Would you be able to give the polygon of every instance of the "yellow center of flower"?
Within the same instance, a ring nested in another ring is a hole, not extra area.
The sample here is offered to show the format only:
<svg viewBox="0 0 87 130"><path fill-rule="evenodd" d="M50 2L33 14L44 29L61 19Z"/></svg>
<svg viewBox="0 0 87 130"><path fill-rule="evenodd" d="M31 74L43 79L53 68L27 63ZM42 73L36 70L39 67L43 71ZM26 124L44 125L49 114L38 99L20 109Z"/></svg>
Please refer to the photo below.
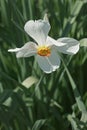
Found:
<svg viewBox="0 0 87 130"><path fill-rule="evenodd" d="M37 53L38 55L43 56L50 56L51 52L50 48L45 46L40 46L39 48L38 46Z"/></svg>

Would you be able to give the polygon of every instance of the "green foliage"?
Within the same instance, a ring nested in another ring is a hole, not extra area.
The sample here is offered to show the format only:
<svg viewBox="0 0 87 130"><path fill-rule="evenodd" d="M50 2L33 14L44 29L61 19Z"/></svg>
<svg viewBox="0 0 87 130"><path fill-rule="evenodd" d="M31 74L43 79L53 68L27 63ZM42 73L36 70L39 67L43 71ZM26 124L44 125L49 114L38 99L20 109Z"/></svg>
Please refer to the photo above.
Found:
<svg viewBox="0 0 87 130"><path fill-rule="evenodd" d="M80 46L83 47L87 47L87 38L84 38L80 40Z"/></svg>
<svg viewBox="0 0 87 130"><path fill-rule="evenodd" d="M0 23L0 130L59 130L87 130L87 87L86 83L87 79L87 23L87 4L86 0L0 0L0 18L1 16ZM50 35L56 39L60 37L68 36L80 40L81 46L80 50L77 54L72 57L67 55L61 55L62 59L61 67L57 71L47 75L42 72L39 68L36 61L33 57L29 58L25 58L17 59L14 54L8 53L7 49L11 48L20 47L24 44L31 39L24 31L24 26L25 22L31 19L38 19L43 18L45 13L48 13L49 20L51 25L51 30L49 35Z"/></svg>

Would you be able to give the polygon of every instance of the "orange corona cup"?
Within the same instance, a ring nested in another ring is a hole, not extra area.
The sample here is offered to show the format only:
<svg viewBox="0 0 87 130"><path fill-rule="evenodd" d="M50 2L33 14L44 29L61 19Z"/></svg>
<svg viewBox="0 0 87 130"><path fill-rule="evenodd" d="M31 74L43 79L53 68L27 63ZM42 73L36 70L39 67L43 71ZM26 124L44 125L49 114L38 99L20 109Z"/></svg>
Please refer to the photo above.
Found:
<svg viewBox="0 0 87 130"><path fill-rule="evenodd" d="M45 46L40 46L42 47L38 47L37 51L38 55L43 56L50 56L51 52L50 48Z"/></svg>

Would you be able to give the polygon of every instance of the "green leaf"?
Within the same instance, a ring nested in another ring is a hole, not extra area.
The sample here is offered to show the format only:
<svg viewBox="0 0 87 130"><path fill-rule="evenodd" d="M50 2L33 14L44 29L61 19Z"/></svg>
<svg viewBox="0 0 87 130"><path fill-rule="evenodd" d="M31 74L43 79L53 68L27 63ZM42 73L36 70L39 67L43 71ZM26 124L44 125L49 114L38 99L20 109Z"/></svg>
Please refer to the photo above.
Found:
<svg viewBox="0 0 87 130"><path fill-rule="evenodd" d="M62 59L64 66L64 67L66 71L68 77L72 87L75 98L76 101L79 109L82 113L86 112L86 109L81 97L76 85L68 69L63 60Z"/></svg>
<svg viewBox="0 0 87 130"><path fill-rule="evenodd" d="M40 119L42 120L37 120L34 124L32 130L38 130L45 124L46 120L47 119Z"/></svg>
<svg viewBox="0 0 87 130"><path fill-rule="evenodd" d="M87 38L84 38L80 40L80 46L83 47L87 47Z"/></svg>
<svg viewBox="0 0 87 130"><path fill-rule="evenodd" d="M33 84L37 83L38 79L32 76L31 76L27 78L21 83L27 88L28 88L32 86Z"/></svg>
<svg viewBox="0 0 87 130"><path fill-rule="evenodd" d="M12 100L10 96L3 104L6 106L11 106Z"/></svg>
<svg viewBox="0 0 87 130"><path fill-rule="evenodd" d="M84 4L82 1L76 1L76 2L73 7L71 14L69 18L63 31L62 37L63 36L67 36L67 35L69 32L72 26L72 25L75 21L81 9Z"/></svg>
<svg viewBox="0 0 87 130"><path fill-rule="evenodd" d="M46 12L43 19L44 20L47 22L49 22L48 14Z"/></svg>
<svg viewBox="0 0 87 130"><path fill-rule="evenodd" d="M87 122L87 112L83 112L82 114L81 121L86 122Z"/></svg>
<svg viewBox="0 0 87 130"><path fill-rule="evenodd" d="M73 128L73 130L79 130L77 127L77 125L72 116L73 115L68 115L68 120L70 121L71 125Z"/></svg>
<svg viewBox="0 0 87 130"><path fill-rule="evenodd" d="M8 24L8 18L7 14L8 10L7 9L6 0L1 0L0 3L0 9L1 13L0 11L2 20L7 26Z"/></svg>
<svg viewBox="0 0 87 130"><path fill-rule="evenodd" d="M7 100L11 95L12 94L12 90L6 89L2 92L4 93L0 93L0 104L1 104Z"/></svg>

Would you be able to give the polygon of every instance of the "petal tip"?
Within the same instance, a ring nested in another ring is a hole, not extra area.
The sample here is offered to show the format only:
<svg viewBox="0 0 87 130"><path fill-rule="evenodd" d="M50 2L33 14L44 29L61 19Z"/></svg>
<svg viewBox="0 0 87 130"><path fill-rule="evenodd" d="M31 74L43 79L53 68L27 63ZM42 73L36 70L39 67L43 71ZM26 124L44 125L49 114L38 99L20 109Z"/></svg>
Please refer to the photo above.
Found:
<svg viewBox="0 0 87 130"><path fill-rule="evenodd" d="M9 49L8 52L13 52L14 49Z"/></svg>

